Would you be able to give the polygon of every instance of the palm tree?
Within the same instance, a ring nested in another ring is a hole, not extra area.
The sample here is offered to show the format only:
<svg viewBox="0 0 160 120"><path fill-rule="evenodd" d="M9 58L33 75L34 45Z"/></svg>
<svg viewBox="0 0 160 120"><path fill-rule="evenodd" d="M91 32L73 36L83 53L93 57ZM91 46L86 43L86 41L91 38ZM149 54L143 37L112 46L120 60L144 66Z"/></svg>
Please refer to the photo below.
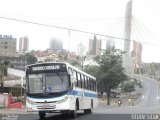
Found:
<svg viewBox="0 0 160 120"><path fill-rule="evenodd" d="M4 66L4 76L6 77L8 74L8 68L10 64L10 62L9 61L5 61L3 62Z"/></svg>

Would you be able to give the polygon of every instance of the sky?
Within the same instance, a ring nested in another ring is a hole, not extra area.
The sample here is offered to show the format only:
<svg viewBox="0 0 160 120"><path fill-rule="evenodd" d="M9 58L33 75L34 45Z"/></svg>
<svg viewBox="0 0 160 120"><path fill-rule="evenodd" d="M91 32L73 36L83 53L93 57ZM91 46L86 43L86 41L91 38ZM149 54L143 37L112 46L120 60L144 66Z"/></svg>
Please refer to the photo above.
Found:
<svg viewBox="0 0 160 120"><path fill-rule="evenodd" d="M103 34L121 38L123 35L124 29L125 7L128 0L0 0L1 4L0 11L0 34L7 35L13 35L18 39L24 36L28 36L29 40L29 46L30 50L46 50L49 46L49 42L52 38L56 38L61 39L64 43L64 48L69 49L76 52L77 45L80 41L87 47L89 38L93 38L93 35L87 34L66 30L58 29L53 27L49 27L32 24L3 19L1 18L4 17L22 20L27 21L55 26L73 29L95 33ZM160 53L159 55L160 47L160 38L159 34L160 22L160 0L133 0L133 24L135 24L132 35L134 39L142 43L143 46L142 59L143 62L160 62ZM123 48L123 41L119 39L115 39L117 49L118 48ZM103 40L103 48L105 43L109 38L98 36L97 37ZM70 39L70 45L68 44Z"/></svg>

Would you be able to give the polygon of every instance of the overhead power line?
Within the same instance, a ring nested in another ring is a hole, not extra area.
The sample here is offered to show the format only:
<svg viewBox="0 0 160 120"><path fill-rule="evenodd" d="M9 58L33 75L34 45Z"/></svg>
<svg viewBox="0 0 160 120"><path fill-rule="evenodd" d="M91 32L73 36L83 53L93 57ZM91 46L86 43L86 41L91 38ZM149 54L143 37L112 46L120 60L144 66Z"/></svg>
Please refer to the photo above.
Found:
<svg viewBox="0 0 160 120"><path fill-rule="evenodd" d="M118 39L122 40L123 39L124 40L133 41L133 40L121 38L120 37L116 37L107 35L96 33L84 31L76 29L74 29L63 27L57 26L46 24L35 22L23 20L14 18L4 17L0 16L0 19L5 19L14 21L26 23L31 24L42 26L55 28L60 29L71 31L73 31L87 34L91 34L99 36L103 36L104 37Z"/></svg>
<svg viewBox="0 0 160 120"><path fill-rule="evenodd" d="M74 29L63 27L52 25L40 23L31 21L24 20L13 18L0 16L0 19L4 19L13 21L26 23L31 24L42 26L46 27L50 27L60 29L69 31L73 31L82 33L95 35L104 37L117 39L122 40L131 41L135 41L131 39L126 39L124 38L111 36L103 34L96 33L85 31L80 30L76 29ZM157 44L146 42L140 42L144 44L157 45Z"/></svg>

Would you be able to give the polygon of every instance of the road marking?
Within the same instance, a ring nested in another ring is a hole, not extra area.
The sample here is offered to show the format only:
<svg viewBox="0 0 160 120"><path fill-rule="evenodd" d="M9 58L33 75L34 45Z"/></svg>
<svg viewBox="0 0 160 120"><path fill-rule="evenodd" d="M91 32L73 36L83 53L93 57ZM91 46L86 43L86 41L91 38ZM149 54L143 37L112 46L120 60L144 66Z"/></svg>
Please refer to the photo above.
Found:
<svg viewBox="0 0 160 120"><path fill-rule="evenodd" d="M111 111L109 108L107 111Z"/></svg>
<svg viewBox="0 0 160 120"><path fill-rule="evenodd" d="M143 94L142 99L144 99L144 95Z"/></svg>
<svg viewBox="0 0 160 120"><path fill-rule="evenodd" d="M157 85L157 107L159 107L159 98L160 100L159 93L159 85Z"/></svg>
<svg viewBox="0 0 160 120"><path fill-rule="evenodd" d="M158 97L157 95L157 99L160 99L159 95Z"/></svg>

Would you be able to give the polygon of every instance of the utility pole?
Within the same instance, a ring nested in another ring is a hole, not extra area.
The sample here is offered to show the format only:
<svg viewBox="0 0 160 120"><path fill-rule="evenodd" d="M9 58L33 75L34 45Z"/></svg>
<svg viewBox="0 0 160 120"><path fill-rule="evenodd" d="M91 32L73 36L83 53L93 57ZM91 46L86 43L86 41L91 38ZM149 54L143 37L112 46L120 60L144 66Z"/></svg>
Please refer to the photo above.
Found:
<svg viewBox="0 0 160 120"><path fill-rule="evenodd" d="M70 52L70 31L68 31L69 39L68 51Z"/></svg>

